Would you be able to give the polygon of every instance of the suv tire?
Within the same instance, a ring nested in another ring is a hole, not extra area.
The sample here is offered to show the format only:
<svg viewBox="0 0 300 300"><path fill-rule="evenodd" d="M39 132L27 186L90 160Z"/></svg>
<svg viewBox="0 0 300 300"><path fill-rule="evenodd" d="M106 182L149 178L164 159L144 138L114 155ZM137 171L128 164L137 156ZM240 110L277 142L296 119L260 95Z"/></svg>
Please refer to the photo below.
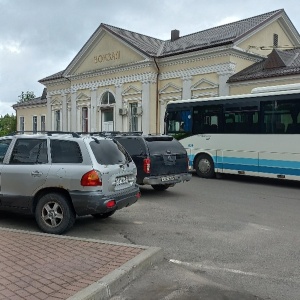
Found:
<svg viewBox="0 0 300 300"><path fill-rule="evenodd" d="M152 185L152 188L157 191L164 191L170 187L171 186L167 184L165 185Z"/></svg>
<svg viewBox="0 0 300 300"><path fill-rule="evenodd" d="M54 234L61 234L68 230L74 225L76 216L74 211L67 200L66 197L61 194L57 193L48 193L40 198L37 204L35 212L35 218L37 223L41 230L47 233Z"/></svg>
<svg viewBox="0 0 300 300"><path fill-rule="evenodd" d="M105 213L92 214L93 217L97 219L105 219L113 215L116 211L115 209L114 211L112 211Z"/></svg>

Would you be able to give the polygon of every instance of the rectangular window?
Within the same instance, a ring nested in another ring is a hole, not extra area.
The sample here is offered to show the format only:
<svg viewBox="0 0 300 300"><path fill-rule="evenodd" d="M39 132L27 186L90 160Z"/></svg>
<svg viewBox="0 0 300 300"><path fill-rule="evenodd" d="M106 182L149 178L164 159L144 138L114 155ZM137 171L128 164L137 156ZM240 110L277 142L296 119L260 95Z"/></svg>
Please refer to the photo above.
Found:
<svg viewBox="0 0 300 300"><path fill-rule="evenodd" d="M33 124L33 130L32 128L33 132L33 133L37 133L37 116L33 116L32 122Z"/></svg>
<svg viewBox="0 0 300 300"><path fill-rule="evenodd" d="M88 132L88 108L86 107L82 107L82 132Z"/></svg>
<svg viewBox="0 0 300 300"><path fill-rule="evenodd" d="M46 128L45 123L45 116L41 116L41 131L44 132L45 130L45 126Z"/></svg>
<svg viewBox="0 0 300 300"><path fill-rule="evenodd" d="M51 140L50 144L51 148L51 153L52 163L82 163L83 160L80 148L77 142L69 141L55 140Z"/></svg>
<svg viewBox="0 0 300 300"><path fill-rule="evenodd" d="M278 47L278 34L273 34L273 45L274 47Z"/></svg>
<svg viewBox="0 0 300 300"><path fill-rule="evenodd" d="M47 140L45 139L18 139L14 147L10 161L10 164L43 164L48 162L47 147Z"/></svg>
<svg viewBox="0 0 300 300"><path fill-rule="evenodd" d="M263 116L263 126L264 124L263 131L265 133L286 133L291 134L300 133L300 119L299 117L300 107L298 99L297 100L281 101L280 100L276 101L267 101L261 104Z"/></svg>
<svg viewBox="0 0 300 300"><path fill-rule="evenodd" d="M138 131L138 122L137 107L138 107L137 103L130 103L130 114L129 127L129 131L134 132L134 131Z"/></svg>
<svg viewBox="0 0 300 300"><path fill-rule="evenodd" d="M61 129L60 123L61 121L60 110L56 110L55 113L55 129L53 130L58 131L62 130Z"/></svg>
<svg viewBox="0 0 300 300"><path fill-rule="evenodd" d="M25 127L24 121L24 117L22 115L19 120L20 120L19 128L20 132L24 133Z"/></svg>
<svg viewBox="0 0 300 300"><path fill-rule="evenodd" d="M194 134L205 133L218 133L222 132L221 123L223 111L223 107L220 105L210 105L212 106L195 107L193 113L193 117L194 121L193 126L193 132Z"/></svg>

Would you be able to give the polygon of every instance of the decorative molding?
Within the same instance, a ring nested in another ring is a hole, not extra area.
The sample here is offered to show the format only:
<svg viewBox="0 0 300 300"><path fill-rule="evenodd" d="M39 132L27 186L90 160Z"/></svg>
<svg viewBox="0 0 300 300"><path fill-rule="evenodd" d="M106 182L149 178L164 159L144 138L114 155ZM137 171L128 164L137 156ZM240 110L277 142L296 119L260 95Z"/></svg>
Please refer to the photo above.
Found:
<svg viewBox="0 0 300 300"><path fill-rule="evenodd" d="M194 76L198 75L211 73L226 72L230 71L235 68L235 64L231 62L220 64L214 65L210 65L202 67L195 67L188 69L178 70L166 72L161 73L159 77L160 80L166 80L170 79L181 78L188 75L189 76Z"/></svg>
<svg viewBox="0 0 300 300"><path fill-rule="evenodd" d="M172 56L165 58L159 59L159 65L162 69L162 67L167 67L181 64L188 64L201 61L206 61L210 59L213 59L221 57L230 56L246 60L252 61L253 63L261 60L262 56L256 53L249 53L242 49L235 47L230 46L230 48L226 47L220 47L212 49L205 50L201 50L189 53L185 53L177 56Z"/></svg>
<svg viewBox="0 0 300 300"><path fill-rule="evenodd" d="M76 100L77 101L86 101L91 99L91 97L86 95L86 94L81 92L81 93L77 95Z"/></svg>
<svg viewBox="0 0 300 300"><path fill-rule="evenodd" d="M202 93L197 93L193 94L191 98L194 99L200 98L215 97L219 96L219 94L218 93L208 92L204 92Z"/></svg>
<svg viewBox="0 0 300 300"><path fill-rule="evenodd" d="M50 102L52 106L59 105L63 104L62 103L62 100L57 98L53 98L55 99L51 100L51 102Z"/></svg>
<svg viewBox="0 0 300 300"><path fill-rule="evenodd" d="M122 101L122 103L131 102L140 102L142 101L142 97L131 97L127 98L129 97L124 97Z"/></svg>
<svg viewBox="0 0 300 300"><path fill-rule="evenodd" d="M123 66L111 67L104 68L100 70L99 69L95 70L92 70L87 72L74 75L68 77L69 80L80 80L88 78L95 77L104 76L118 73L125 72L142 69L147 68L152 66L153 64L151 61L145 60L144 61L125 64Z"/></svg>
<svg viewBox="0 0 300 300"><path fill-rule="evenodd" d="M121 86L126 83L134 82L151 83L156 83L156 75L158 75L154 72L150 72L146 73L134 74L130 75L121 77L105 79L106 80L98 80L90 82L84 83L80 83L72 85L71 88L67 89L62 89L56 90L49 92L49 96L57 95L61 95L61 93L75 93L79 90L92 89L96 89L100 87L110 86L113 85L117 86Z"/></svg>
<svg viewBox="0 0 300 300"><path fill-rule="evenodd" d="M168 96L160 97L159 99L159 103L160 101L161 105L165 105L169 102L171 101L182 100L181 94L180 96Z"/></svg>
<svg viewBox="0 0 300 300"><path fill-rule="evenodd" d="M142 92L142 90L138 89L139 88L132 86L134 85L130 85L129 87L122 92L122 96L133 95L141 94Z"/></svg>
<svg viewBox="0 0 300 300"><path fill-rule="evenodd" d="M219 85L213 82L203 78L197 82L193 85L191 87L191 91L203 90L208 89L218 88L219 86ZM202 86L204 85L206 84L206 86Z"/></svg>
<svg viewBox="0 0 300 300"><path fill-rule="evenodd" d="M52 96L58 95L62 95L65 94L63 95L69 94L71 93L71 89L69 87L68 89L64 89L56 90L48 92L47 98L48 98Z"/></svg>
<svg viewBox="0 0 300 300"><path fill-rule="evenodd" d="M159 89L159 94L165 94L176 93L180 93L182 92L182 88L172 83L168 83L168 84L164 86L160 91Z"/></svg>

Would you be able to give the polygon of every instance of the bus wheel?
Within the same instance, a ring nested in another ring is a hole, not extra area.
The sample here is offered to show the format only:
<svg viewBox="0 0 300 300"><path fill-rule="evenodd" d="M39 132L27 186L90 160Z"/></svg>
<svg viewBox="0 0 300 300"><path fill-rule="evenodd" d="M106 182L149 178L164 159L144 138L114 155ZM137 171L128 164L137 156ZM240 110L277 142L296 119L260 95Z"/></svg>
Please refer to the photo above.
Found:
<svg viewBox="0 0 300 300"><path fill-rule="evenodd" d="M198 156L196 160L196 164L195 166L196 172L199 177L206 178L211 178L215 177L214 164L212 159L209 155L203 154L202 154Z"/></svg>

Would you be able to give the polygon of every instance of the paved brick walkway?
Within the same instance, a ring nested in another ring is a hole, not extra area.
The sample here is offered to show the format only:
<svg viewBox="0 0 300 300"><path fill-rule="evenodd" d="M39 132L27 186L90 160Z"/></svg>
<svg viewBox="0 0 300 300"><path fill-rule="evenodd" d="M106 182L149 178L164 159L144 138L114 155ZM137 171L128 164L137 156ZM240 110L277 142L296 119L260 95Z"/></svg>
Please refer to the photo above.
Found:
<svg viewBox="0 0 300 300"><path fill-rule="evenodd" d="M97 281L144 251L144 249L123 245L105 243L100 241L82 240L74 238L56 236L0 229L0 299L18 300L23 299L37 300L44 299L59 300L68 298Z"/></svg>

